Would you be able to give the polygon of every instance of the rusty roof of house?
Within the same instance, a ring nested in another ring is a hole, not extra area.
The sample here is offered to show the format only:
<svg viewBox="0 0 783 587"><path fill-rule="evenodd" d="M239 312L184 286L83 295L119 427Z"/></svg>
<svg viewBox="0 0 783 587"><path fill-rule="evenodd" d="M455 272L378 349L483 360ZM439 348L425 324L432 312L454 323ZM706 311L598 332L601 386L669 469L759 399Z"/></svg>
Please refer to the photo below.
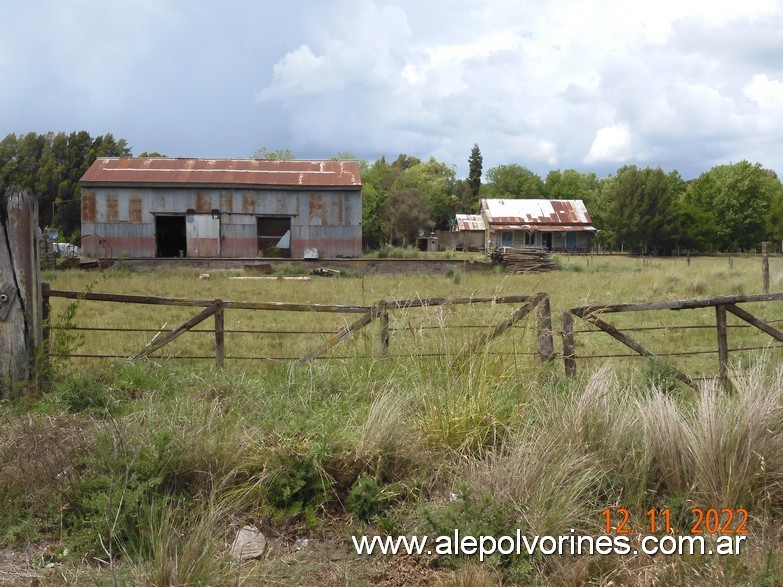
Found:
<svg viewBox="0 0 783 587"><path fill-rule="evenodd" d="M481 212L493 229L501 225L505 228L514 229L526 228L530 229L541 230L546 227L575 230L586 229L592 225L592 220L582 200L509 199L491 199L481 198Z"/></svg>
<svg viewBox="0 0 783 587"><path fill-rule="evenodd" d="M462 231L484 231L485 229L484 221L481 215L475 214L456 214L456 220L457 230Z"/></svg>
<svg viewBox="0 0 783 587"><path fill-rule="evenodd" d="M88 185L178 185L307 188L361 188L359 162L351 160L326 160L320 161L304 160L231 159L163 158L98 158L81 178L80 183Z"/></svg>

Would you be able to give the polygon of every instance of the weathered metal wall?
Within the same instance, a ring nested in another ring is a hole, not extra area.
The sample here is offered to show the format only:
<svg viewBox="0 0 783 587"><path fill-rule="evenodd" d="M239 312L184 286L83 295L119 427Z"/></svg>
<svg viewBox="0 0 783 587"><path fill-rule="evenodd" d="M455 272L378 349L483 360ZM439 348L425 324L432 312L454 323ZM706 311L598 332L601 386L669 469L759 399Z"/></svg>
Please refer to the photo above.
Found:
<svg viewBox="0 0 783 587"><path fill-rule="evenodd" d="M317 248L321 257L352 257L361 255L361 192L357 190L273 190L170 188L111 188L89 187L82 190L82 236L95 235L106 240L114 256L155 257L155 215L185 214L190 208L197 215L211 215L214 209L220 212L220 257L248 257L257 255L257 216L285 216L291 218L291 255L300 258L306 248ZM83 255L88 256L105 256L105 250L96 239L83 238Z"/></svg>

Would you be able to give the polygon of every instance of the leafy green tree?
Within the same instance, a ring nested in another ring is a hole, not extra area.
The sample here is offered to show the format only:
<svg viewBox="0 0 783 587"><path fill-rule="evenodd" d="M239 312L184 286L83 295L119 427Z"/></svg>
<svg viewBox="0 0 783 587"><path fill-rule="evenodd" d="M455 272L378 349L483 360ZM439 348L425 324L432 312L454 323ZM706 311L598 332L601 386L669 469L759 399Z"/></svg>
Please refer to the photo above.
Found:
<svg viewBox="0 0 783 587"><path fill-rule="evenodd" d="M664 253L672 251L678 243L681 214L677 196L674 190L676 185L671 176L667 176L661 169L646 168L641 170L632 165L622 167L618 172L610 197L605 220L607 227L612 232L616 247L635 252L653 252Z"/></svg>
<svg viewBox="0 0 783 587"><path fill-rule="evenodd" d="M595 173L582 173L572 169L563 171L555 170L549 172L545 180L545 197L549 199L582 200L591 216L594 226L601 231L604 227L603 219L605 214L604 203L601 191L602 185Z"/></svg>
<svg viewBox="0 0 783 587"><path fill-rule="evenodd" d="M283 160L293 160L296 158L293 152L289 148L282 149L270 150L265 147L261 147L251 155L251 158L256 159Z"/></svg>
<svg viewBox="0 0 783 587"><path fill-rule="evenodd" d="M704 173L691 183L686 196L687 202L699 210L710 215L716 227L716 245L720 250L757 249L761 242L772 236L776 229L769 224L783 194L783 188L775 173L765 169L759 163L751 164L747 160L734 164L716 166Z"/></svg>
<svg viewBox="0 0 783 587"><path fill-rule="evenodd" d="M430 216L417 187L405 187L403 188L394 188L389 191L386 211L389 230L389 243L396 243L402 240L400 244L409 245L415 242L419 229L427 229L432 227Z"/></svg>
<svg viewBox="0 0 783 587"><path fill-rule="evenodd" d="M69 133L50 133L43 134L29 133L20 137L14 134L7 135L0 143L0 182L32 189L39 201L39 222L44 226L57 226L66 239L78 235L80 228L80 193L78 181L98 156L130 156L131 152L124 139L117 140L110 134L93 139L86 131Z"/></svg>
<svg viewBox="0 0 783 587"><path fill-rule="evenodd" d="M404 154L400 154L397 158L391 165L391 166L400 170L405 170L413 167L420 164L421 160L418 158L409 156Z"/></svg>
<svg viewBox="0 0 783 587"><path fill-rule="evenodd" d="M138 155L138 157L143 158L167 158L167 156L160 153L156 151L149 152L147 151L143 151L142 153Z"/></svg>
<svg viewBox="0 0 783 587"><path fill-rule="evenodd" d="M357 156L356 158L352 153L348 152L339 152L335 157L331 158L331 160L338 161L357 160Z"/></svg>
<svg viewBox="0 0 783 587"><path fill-rule="evenodd" d="M419 229L447 228L459 205L455 193L455 172L452 168L432 158L425 162L415 157L400 154L391 164L383 156L371 165L366 162L361 163L363 196L363 243L366 248L375 248L386 242L399 241L404 238L407 243L413 242Z"/></svg>
<svg viewBox="0 0 783 587"><path fill-rule="evenodd" d="M480 203L479 198L474 196L471 190L468 180L456 180L454 187L454 194L452 198L455 213L477 213L479 209Z"/></svg>
<svg viewBox="0 0 783 587"><path fill-rule="evenodd" d="M430 215L425 225L441 229L447 229L455 213L456 202L454 198L455 173L453 169L431 157L428 161L408 167L402 171L394 184L394 188L400 190L408 188L414 188L418 191L422 208Z"/></svg>
<svg viewBox="0 0 783 587"><path fill-rule="evenodd" d="M713 215L706 211L700 209L684 199L681 204L680 237L678 247L691 251L702 252L712 251L716 248L718 228Z"/></svg>
<svg viewBox="0 0 783 587"><path fill-rule="evenodd" d="M532 171L518 164L508 164L489 169L486 175L487 181L484 186L483 192L488 198L533 199L545 198L544 183L539 176Z"/></svg>

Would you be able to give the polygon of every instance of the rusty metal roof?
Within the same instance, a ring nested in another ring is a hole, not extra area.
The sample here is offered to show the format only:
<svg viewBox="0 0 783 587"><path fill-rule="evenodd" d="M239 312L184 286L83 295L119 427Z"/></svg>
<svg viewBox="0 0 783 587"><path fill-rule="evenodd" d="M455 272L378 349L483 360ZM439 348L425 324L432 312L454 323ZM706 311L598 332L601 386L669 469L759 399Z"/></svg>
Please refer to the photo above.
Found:
<svg viewBox="0 0 783 587"><path fill-rule="evenodd" d="M491 225L493 230L523 230L543 232L597 232L597 229L589 225L579 224L581 225L542 224L493 224Z"/></svg>
<svg viewBox="0 0 783 587"><path fill-rule="evenodd" d="M484 221L481 215L467 214L456 214L456 218L457 230L462 231L484 231L485 229Z"/></svg>
<svg viewBox="0 0 783 587"><path fill-rule="evenodd" d="M545 226L560 230L583 230L592 225L592 220L582 200L509 199L491 199L481 198L481 212L493 229L502 224L506 228L520 229L525 228L543 230Z"/></svg>
<svg viewBox="0 0 783 587"><path fill-rule="evenodd" d="M98 158L82 177L80 183L88 185L175 185L277 187L293 188L297 187L350 188L361 188L359 162L350 160L325 160L321 161L303 160L227 159L161 158Z"/></svg>

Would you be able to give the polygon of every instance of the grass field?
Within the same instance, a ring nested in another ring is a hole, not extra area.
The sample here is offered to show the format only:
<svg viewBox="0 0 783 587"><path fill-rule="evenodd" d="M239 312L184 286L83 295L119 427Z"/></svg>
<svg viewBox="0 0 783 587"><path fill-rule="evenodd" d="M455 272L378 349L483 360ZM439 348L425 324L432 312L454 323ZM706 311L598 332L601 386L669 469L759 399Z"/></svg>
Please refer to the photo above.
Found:
<svg viewBox="0 0 783 587"><path fill-rule="evenodd" d="M337 278L314 278L310 281L257 281L231 280L242 271L210 271L210 280L197 279L201 270L174 269L163 272L132 272L121 270L101 274L69 271L44 276L55 289L144 294L189 298L287 302L320 304L371 305L381 300L399 300L435 297L501 296L545 292L550 294L554 329L559 329L561 312L571 307L597 303L638 302L761 292L761 274L759 258L693 258L689 266L684 258L660 258L647 265L640 258L618 257L565 257L560 260L565 270L535 275L512 275L496 272L449 270L437 275L423 273ZM251 369L260 365L237 358L258 357L282 363L302 356L361 316L357 314L343 314L226 310L224 327L229 331L225 344L228 363ZM484 304L395 311L390 316L391 353L419 357L454 353L509 316L517 306ZM80 301L72 324L79 327L147 329L143 332L69 331L69 336L76 339L75 354L109 354L129 356L141 349L160 331L170 330L197 313L199 309ZM628 332L656 353L716 352L714 309L677 312L643 312L611 315L606 319L621 328L647 328ZM213 319L208 320L157 353L161 356L214 357ZM587 324L576 323L578 355L602 357L597 364L606 363L606 355L635 355L631 351L603 334L586 333ZM730 347L753 349L732 355L740 364L772 339L736 318L729 317ZM530 330L532 318L521 323L513 336L504 337L486 349L491 353L514 353L498 360L525 361L524 357L535 350ZM380 351L377 324L346 341L326 357L377 358ZM717 356L712 354L670 356L670 361L695 377L716 374ZM783 320L783 311L775 312L774 304L753 304L747 309L767 321ZM771 264L772 291L783 290L783 278L777 268L782 260L774 257ZM72 301L54 298L53 305L54 326L62 326L57 319Z"/></svg>
<svg viewBox="0 0 783 587"><path fill-rule="evenodd" d="M783 379L780 350L732 352L733 393L723 393L707 381L699 393L677 383L666 369L643 358L580 359L576 379L565 379L560 360L542 365L534 355L537 337L528 318L459 365L453 355L517 308L490 304L395 311L390 320L392 358L380 361L377 323L345 341L332 352L340 358L294 367L289 360L228 361L221 371L210 360L179 361L163 356L132 364L56 357L50 381L0 405L0 539L8 552L29 552L35 568L22 572L0 561L0 579L29 584L33 573L49 584L226 585L364 584L405 585L776 585L783 582L783 457ZM43 277L53 288L196 298L371 305L382 299L550 293L555 327L563 310L588 303L646 301L760 292L761 276L759 258L654 259L651 264L620 257L562 257L562 271L528 276L451 270L440 274L403 274L288 281L236 281L229 270L200 281L197 270L80 272L50 272ZM673 526L689 534L693 508L749 511L747 546L740 556L495 555L480 563L477 556L356 556L350 537L362 535L506 535L603 535L607 507L615 527L621 507L629 512L628 526L649 527L649 510L668 510ZM54 299L52 323L61 325L61 349L79 353L128 354L143 347L156 332L86 332L72 326L168 329L197 313L194 309ZM226 310L226 329L305 331L309 334L227 334L227 356L301 356L358 315ZM633 335L659 353L715 348L714 310L611 315L608 319L622 328L704 326L699 328L633 331ZM268 537L268 549L262 559L240 563L226 555L237 529L252 522ZM577 333L578 355L610 355L630 352L602 333ZM210 332L185 334L165 349L169 355L214 355ZM764 347L770 339L730 318L729 347ZM693 375L716 373L716 354L671 356L678 367ZM780 303L748 305L748 310L770 321L783 319ZM782 291L781 258L771 259L772 291Z"/></svg>

